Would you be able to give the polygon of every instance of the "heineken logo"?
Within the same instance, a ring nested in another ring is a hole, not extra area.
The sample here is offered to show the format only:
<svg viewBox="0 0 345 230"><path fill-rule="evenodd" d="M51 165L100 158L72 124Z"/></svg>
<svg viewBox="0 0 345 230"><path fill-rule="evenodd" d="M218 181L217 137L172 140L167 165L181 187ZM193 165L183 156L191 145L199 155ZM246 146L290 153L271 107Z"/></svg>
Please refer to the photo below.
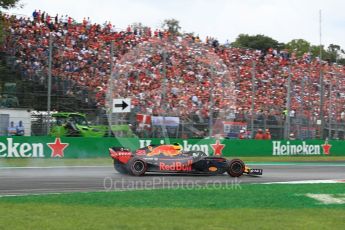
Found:
<svg viewBox="0 0 345 230"><path fill-rule="evenodd" d="M44 150L45 144L41 143L21 143L15 142L13 138L6 138L6 142L0 142L0 158L43 158L45 157ZM62 143L59 137L54 139L56 140L52 143L46 143L46 144L51 150L51 157L64 157L64 150L68 147L69 143Z"/></svg>
<svg viewBox="0 0 345 230"><path fill-rule="evenodd" d="M216 144L212 144L211 146L214 151L214 155L222 155L222 150L224 149L225 145L220 143L220 141L218 140L216 140Z"/></svg>
<svg viewBox="0 0 345 230"><path fill-rule="evenodd" d="M281 141L272 141L273 154L274 156L287 155L287 156L292 155L319 155L323 154L328 155L330 154L331 145L326 141L325 144L321 145L316 145L308 144L304 141L300 144L293 144L288 141L284 144L283 145Z"/></svg>
<svg viewBox="0 0 345 230"><path fill-rule="evenodd" d="M64 157L64 149L68 147L70 145L67 143L61 143L61 142L60 138L56 138L54 143L47 143L48 147L52 150L51 157Z"/></svg>
<svg viewBox="0 0 345 230"><path fill-rule="evenodd" d="M332 146L333 145L328 144L328 141L326 141L322 146L323 152L325 155L329 155L330 154L330 150Z"/></svg>
<svg viewBox="0 0 345 230"><path fill-rule="evenodd" d="M19 157L28 158L32 157L35 158L43 158L44 156L44 150L43 152L44 147L42 143L18 143L14 142L13 138L7 138L5 143L1 142L0 143L0 157L15 158L21 158Z"/></svg>

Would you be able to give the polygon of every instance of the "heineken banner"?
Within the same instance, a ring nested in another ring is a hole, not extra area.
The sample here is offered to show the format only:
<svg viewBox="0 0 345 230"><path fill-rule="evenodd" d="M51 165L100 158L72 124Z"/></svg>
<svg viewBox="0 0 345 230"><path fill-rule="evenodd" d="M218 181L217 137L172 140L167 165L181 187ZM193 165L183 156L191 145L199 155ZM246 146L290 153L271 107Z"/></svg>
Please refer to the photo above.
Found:
<svg viewBox="0 0 345 230"><path fill-rule="evenodd" d="M113 146L124 147L134 150L152 144L161 144L178 143L182 145L184 151L203 151L209 155L222 155L231 157L260 156L272 156L276 157L285 156L345 156L345 141L333 141L327 142L318 140L302 141L279 141L257 140L234 140L222 139L218 140L212 139L154 139L122 138L93 138L71 137L58 138L52 137L0 137L0 158L85 158L108 157L108 149Z"/></svg>

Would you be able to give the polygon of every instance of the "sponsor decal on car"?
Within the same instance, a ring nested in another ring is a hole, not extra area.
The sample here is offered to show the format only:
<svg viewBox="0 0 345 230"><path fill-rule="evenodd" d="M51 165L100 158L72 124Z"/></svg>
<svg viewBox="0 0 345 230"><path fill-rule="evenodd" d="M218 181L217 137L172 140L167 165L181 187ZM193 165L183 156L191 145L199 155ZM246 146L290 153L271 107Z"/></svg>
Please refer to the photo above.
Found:
<svg viewBox="0 0 345 230"><path fill-rule="evenodd" d="M148 146L149 151L151 151L146 155L149 156L154 156L162 154L166 156L175 156L181 154L181 148L180 150L179 146L171 145L160 145L162 146L154 147Z"/></svg>
<svg viewBox="0 0 345 230"><path fill-rule="evenodd" d="M159 165L159 170L164 171L192 171L192 165L193 161L192 160L188 160L187 163L178 162L174 162L170 164L168 164L164 162L160 162Z"/></svg>
<svg viewBox="0 0 345 230"><path fill-rule="evenodd" d="M138 155L146 155L146 150L144 149L139 149L137 150L136 150L135 154Z"/></svg>
<svg viewBox="0 0 345 230"><path fill-rule="evenodd" d="M209 166L209 171L211 172L215 172L219 169L217 167L211 166L210 168Z"/></svg>
<svg viewBox="0 0 345 230"><path fill-rule="evenodd" d="M142 159L146 161L157 161L160 159L156 157L143 157Z"/></svg>
<svg viewBox="0 0 345 230"><path fill-rule="evenodd" d="M110 149L109 150L111 154L109 154L113 157L127 156L131 156L131 152L125 151L117 151Z"/></svg>

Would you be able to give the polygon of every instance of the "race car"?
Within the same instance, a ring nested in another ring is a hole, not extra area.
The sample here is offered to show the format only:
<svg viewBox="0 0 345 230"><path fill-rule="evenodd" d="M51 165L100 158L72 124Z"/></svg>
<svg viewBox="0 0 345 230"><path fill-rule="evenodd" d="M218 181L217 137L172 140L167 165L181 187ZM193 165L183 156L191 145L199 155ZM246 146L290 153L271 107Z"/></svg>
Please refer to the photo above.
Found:
<svg viewBox="0 0 345 230"><path fill-rule="evenodd" d="M252 169L246 166L242 160L238 159L229 160L220 156L208 156L204 151L183 151L181 144L175 143L177 144L151 145L138 149L132 153L128 148L116 147L109 148L109 154L114 160L114 167L116 171L123 174L127 174L135 176L142 176L147 172L170 173L180 173L197 174L216 175L223 174L226 172L233 177L239 177L244 174L255 175L262 175L263 169Z"/></svg>

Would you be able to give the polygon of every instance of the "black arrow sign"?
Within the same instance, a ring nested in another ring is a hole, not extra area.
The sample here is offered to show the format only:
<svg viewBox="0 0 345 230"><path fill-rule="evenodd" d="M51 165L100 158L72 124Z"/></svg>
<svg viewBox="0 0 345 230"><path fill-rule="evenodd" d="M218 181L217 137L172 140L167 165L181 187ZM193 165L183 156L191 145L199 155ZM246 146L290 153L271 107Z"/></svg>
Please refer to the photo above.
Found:
<svg viewBox="0 0 345 230"><path fill-rule="evenodd" d="M122 104L115 104L115 108L122 108L122 110L123 110L128 107L128 104L124 101L122 101Z"/></svg>

